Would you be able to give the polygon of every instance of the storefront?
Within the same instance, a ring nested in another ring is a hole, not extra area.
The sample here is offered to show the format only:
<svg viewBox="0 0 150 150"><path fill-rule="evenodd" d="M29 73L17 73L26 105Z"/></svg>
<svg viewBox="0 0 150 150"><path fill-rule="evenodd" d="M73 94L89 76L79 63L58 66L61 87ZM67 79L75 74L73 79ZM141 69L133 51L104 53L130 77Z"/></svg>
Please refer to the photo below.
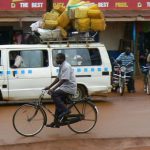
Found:
<svg viewBox="0 0 150 150"><path fill-rule="evenodd" d="M150 1L148 0L98 0L91 0L89 1L97 3L100 9L104 12L107 23L107 27L105 31L100 33L100 42L104 43L109 51L123 51L124 47L127 45L131 46L132 49L135 54L138 48L139 49L138 45L139 28L139 23L144 25L145 26L147 25L150 20ZM55 6L59 4L62 5L66 5L68 0L53 0ZM141 25L140 27L143 28Z"/></svg>
<svg viewBox="0 0 150 150"><path fill-rule="evenodd" d="M20 40L23 32L27 32L30 31L30 24L40 19L42 15L46 10L46 0L9 0L5 1L0 1L0 44L4 44L19 43L22 41Z"/></svg>

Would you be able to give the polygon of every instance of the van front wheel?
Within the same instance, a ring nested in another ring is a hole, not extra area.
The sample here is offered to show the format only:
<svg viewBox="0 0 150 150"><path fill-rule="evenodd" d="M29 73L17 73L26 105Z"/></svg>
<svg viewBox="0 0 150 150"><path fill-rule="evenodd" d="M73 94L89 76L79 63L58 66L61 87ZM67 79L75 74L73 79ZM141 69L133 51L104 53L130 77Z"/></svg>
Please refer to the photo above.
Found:
<svg viewBox="0 0 150 150"><path fill-rule="evenodd" d="M78 101L82 99L82 98L86 96L86 90L83 86L79 86L77 87L77 91L76 95L75 95L71 98L75 101Z"/></svg>

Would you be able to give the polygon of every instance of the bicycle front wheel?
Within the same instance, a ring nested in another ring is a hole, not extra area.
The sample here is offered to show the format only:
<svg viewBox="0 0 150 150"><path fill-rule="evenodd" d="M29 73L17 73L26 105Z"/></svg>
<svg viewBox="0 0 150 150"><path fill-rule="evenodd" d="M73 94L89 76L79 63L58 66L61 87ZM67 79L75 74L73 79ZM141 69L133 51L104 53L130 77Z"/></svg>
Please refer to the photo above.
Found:
<svg viewBox="0 0 150 150"><path fill-rule="evenodd" d="M25 104L23 105L17 109L15 113L14 112L13 121L13 125L15 130L20 134L24 136L28 136L27 137L36 135L37 134L43 129L45 121L45 116L42 110L35 105L33 104Z"/></svg>
<svg viewBox="0 0 150 150"><path fill-rule="evenodd" d="M72 124L68 124L68 126L73 132L78 133L86 133L90 131L95 125L97 121L97 111L95 105L94 105L89 101L79 101L77 102L73 105L72 105L70 109L71 113L70 115L83 115L83 119L81 119L81 120L77 122Z"/></svg>

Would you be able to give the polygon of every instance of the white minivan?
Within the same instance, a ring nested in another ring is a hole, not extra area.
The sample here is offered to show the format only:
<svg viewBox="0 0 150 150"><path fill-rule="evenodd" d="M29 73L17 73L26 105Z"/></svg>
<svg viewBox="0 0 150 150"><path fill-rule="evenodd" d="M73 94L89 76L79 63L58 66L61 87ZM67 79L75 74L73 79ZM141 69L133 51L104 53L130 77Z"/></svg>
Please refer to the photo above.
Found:
<svg viewBox="0 0 150 150"><path fill-rule="evenodd" d="M68 45L67 43L61 44L51 44L49 45L45 44L23 45L1 45L0 48L0 93L2 101L8 100L12 101L13 100L24 100L37 99L41 93L41 89L51 84L51 83L56 77L59 71L57 66L55 62L55 58L57 53L65 53L67 61L72 65L77 79L78 88L77 93L74 98L78 99L86 95L90 95L96 92L111 92L111 72L112 70L111 65L107 51L104 45L99 43L79 44L73 43ZM23 61L22 65L18 68L13 68L15 58L13 57L16 52L22 57ZM48 94L46 98L49 98Z"/></svg>

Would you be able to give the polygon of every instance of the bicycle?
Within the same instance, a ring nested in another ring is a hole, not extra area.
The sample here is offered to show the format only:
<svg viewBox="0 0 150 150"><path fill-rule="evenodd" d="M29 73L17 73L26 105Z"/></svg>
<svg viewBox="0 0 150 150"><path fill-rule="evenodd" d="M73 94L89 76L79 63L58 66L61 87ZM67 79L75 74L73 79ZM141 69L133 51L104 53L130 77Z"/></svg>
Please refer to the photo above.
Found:
<svg viewBox="0 0 150 150"><path fill-rule="evenodd" d="M15 112L13 116L13 126L14 128L20 135L28 137L33 136L37 134L42 131L43 127L46 126L47 122L47 116L46 112L48 112L54 117L55 117L54 113L45 105L44 105L42 101L46 92L47 91L42 90L42 91L37 102L24 104L18 108ZM68 95L66 99L67 104L67 108L72 112L61 119L59 121L59 125L62 126L68 126L73 132L78 133L86 133L93 129L96 124L97 120L98 110L96 106L92 103L90 98L89 97L76 101L71 100Z"/></svg>

